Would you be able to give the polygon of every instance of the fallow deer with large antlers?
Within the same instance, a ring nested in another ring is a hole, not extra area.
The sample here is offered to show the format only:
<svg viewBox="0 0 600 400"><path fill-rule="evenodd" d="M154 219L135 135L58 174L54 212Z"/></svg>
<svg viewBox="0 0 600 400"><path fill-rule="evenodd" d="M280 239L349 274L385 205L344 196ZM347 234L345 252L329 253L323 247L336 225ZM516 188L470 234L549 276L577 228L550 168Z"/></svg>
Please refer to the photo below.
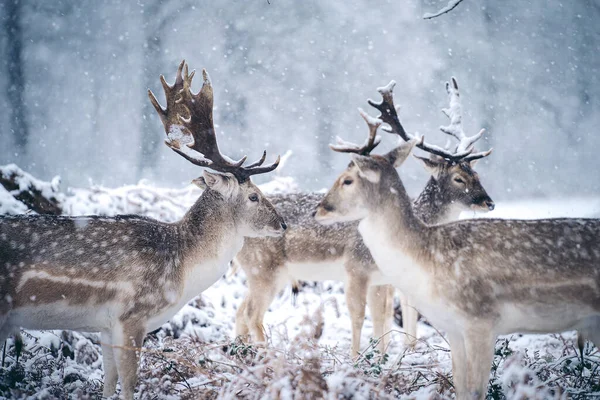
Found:
<svg viewBox="0 0 600 400"><path fill-rule="evenodd" d="M485 397L496 336L516 332L545 333L576 330L596 344L600 344L600 219L499 220L495 219L465 220L448 224L428 226L418 218L395 167L407 156L413 146L423 146L423 140L409 136L399 126L390 87L379 89L384 99L381 103L370 103L382 112L379 118L390 125L391 131L411 140L408 145L401 146L382 156L354 156L349 166L338 178L317 209L316 218L323 223L359 220L359 232L378 266L393 284L410 297L416 307L438 328L447 333L452 354L454 385L458 399L480 399ZM464 151L473 151L469 146Z"/></svg>
<svg viewBox="0 0 600 400"><path fill-rule="evenodd" d="M97 217L62 217L34 215L0 218L0 342L18 328L33 329L63 329L100 332L105 374L103 396L113 396L119 378L122 397L132 399L136 385L139 351L146 333L156 329L168 320L184 305L219 279L226 270L229 262L241 248L245 236L279 236L287 228L282 218L249 178L253 175L275 170L279 161L262 167L265 155L255 163L244 166L245 157L235 162L219 152L212 120L213 91L207 72L203 71L204 83L199 93L193 94L190 87L194 73L188 74L187 65L182 61L173 87L160 76L168 105L164 110L149 90L149 97L164 125L169 147L196 165L209 168L222 174L205 172L196 182L205 186L205 191L180 222L171 224L137 216Z"/></svg>
<svg viewBox="0 0 600 400"><path fill-rule="evenodd" d="M264 315L275 296L290 281L312 281L333 280L344 281L345 293L351 319L351 350L353 357L359 353L361 332L365 315L365 306L369 305L373 322L373 337L380 338L379 347L383 352L387 344L386 332L390 331L393 311L393 288L381 273L363 242L357 230L357 222L325 226L318 224L312 217L315 208L324 195L299 193L273 196L269 198L290 225L283 238L246 238L242 251L236 257L236 263L241 266L247 276L248 292L236 315L236 334L241 335L251 334L258 342L266 341L262 326ZM443 132L457 139L458 143L453 151L432 147L431 158L420 158L432 175L423 191L413 203L415 214L427 224L440 223L458 219L460 212L466 210L491 210L495 205L480 183L478 175L472 168L476 160L488 154L470 155L464 151L482 136L483 131L472 137L467 137L462 130L462 124L459 120L441 128ZM338 144L330 146L334 151L359 154L366 157L380 142L377 132L380 123L360 111L369 128L369 134L365 143L361 146L338 139ZM413 345L416 339L418 313L410 305L405 296L401 296L403 324L407 344ZM460 107L457 89L456 96L450 98L452 108ZM455 114L460 115L460 109Z"/></svg>

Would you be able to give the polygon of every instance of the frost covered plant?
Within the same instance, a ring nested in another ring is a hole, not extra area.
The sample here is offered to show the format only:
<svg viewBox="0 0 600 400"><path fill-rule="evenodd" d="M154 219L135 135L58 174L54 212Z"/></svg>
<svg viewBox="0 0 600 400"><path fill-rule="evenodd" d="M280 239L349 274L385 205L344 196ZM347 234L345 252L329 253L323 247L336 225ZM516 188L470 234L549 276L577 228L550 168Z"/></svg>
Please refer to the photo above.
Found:
<svg viewBox="0 0 600 400"><path fill-rule="evenodd" d="M0 369L0 397L7 398L17 398L26 397L37 394L42 398L63 398L94 395L98 397L102 390L100 378L89 372L100 369L99 346L93 335L84 335L74 332L37 332L33 334L23 331L24 350L18 361L13 339L8 341L4 368Z"/></svg>
<svg viewBox="0 0 600 400"><path fill-rule="evenodd" d="M232 399L237 398L254 399L301 396L303 388L310 388L315 395L330 399L389 399L404 398L453 399L450 354L442 336L423 323L419 325L420 339L415 350L408 350L399 344L401 336L392 331L388 363L380 363L381 371L377 376L370 368L382 355L374 352L368 362L363 359L357 369L355 360L349 359L350 335L339 331L339 326L347 325L350 318L344 305L344 296L339 288L324 291L318 287L305 286L300 296L309 306L306 314L296 308L280 308L272 311L281 315L294 314L298 317L278 326L281 342L269 346L251 345L232 338L235 309L245 289L241 278L234 280L222 280L207 293L191 302L158 331L147 337L142 354L140 381L137 399ZM594 346L586 346L583 364L574 344L574 335L517 336L504 337L497 342L491 375L488 399L536 398L559 399L563 398L588 399L600 396L600 355ZM99 336L95 334L21 331L25 343L18 363L13 340L9 338L4 368L0 368L0 398L20 399L25 398L99 398L102 391L103 371ZM131 200L138 203L128 205L145 215L162 215L170 221L180 218L180 208L166 205L180 204L185 208L199 193L198 188L175 191L139 185L126 188L76 192L82 214L90 214L103 209L107 214L118 213ZM341 303L334 313L322 315L316 312L322 295ZM300 330L296 333L297 320L305 317Z"/></svg>
<svg viewBox="0 0 600 400"><path fill-rule="evenodd" d="M355 367L359 369L367 375L376 377L381 375L383 371L383 366L389 361L389 354L381 352L378 347L378 343L380 339L371 338L367 349L360 354L355 363Z"/></svg>
<svg viewBox="0 0 600 400"><path fill-rule="evenodd" d="M536 398L559 399L565 398L584 399L600 395L600 355L597 349L589 345L585 348L582 361L581 355L570 340L566 340L562 335L552 335L552 339L547 342L545 348L522 351L508 352L504 362L502 374L498 379L498 383L501 384L504 398ZM548 351L554 348L558 351ZM508 349L508 340L506 345Z"/></svg>

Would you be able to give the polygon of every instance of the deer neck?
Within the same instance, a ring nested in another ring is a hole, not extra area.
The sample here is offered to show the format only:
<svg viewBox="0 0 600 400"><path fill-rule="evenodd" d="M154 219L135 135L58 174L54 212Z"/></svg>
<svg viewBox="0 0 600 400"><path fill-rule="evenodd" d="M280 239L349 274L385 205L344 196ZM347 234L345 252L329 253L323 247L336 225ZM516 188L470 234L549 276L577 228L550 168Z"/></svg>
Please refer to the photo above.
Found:
<svg viewBox="0 0 600 400"><path fill-rule="evenodd" d="M445 223L456 220L460 217L461 210L457 203L453 202L442 189L439 183L434 177L430 177L429 181L423 190L413 204L414 212L425 224L430 225Z"/></svg>
<svg viewBox="0 0 600 400"><path fill-rule="evenodd" d="M417 217L413 211L411 202L401 181L397 178L389 184L383 184L378 192L369 196L369 207L367 217L360 222L359 229L365 243L371 252L377 264L386 275L394 275L410 273L409 269L420 264L419 260L424 257L423 253L427 242L427 226Z"/></svg>
<svg viewBox="0 0 600 400"><path fill-rule="evenodd" d="M183 265L189 274L194 269L204 270L208 267L216 267L220 270L225 270L229 262L241 248L243 244L243 237L238 221L241 219L236 216L237 211L235 205L225 199L217 192L207 189L186 214L180 223L180 233L182 238L184 257Z"/></svg>

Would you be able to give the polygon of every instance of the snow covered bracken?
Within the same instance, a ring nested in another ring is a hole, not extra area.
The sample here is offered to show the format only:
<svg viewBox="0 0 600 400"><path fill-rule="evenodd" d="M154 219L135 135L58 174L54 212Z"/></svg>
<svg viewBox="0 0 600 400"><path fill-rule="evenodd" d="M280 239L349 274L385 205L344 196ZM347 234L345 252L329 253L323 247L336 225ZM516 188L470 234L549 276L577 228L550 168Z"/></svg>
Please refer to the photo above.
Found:
<svg viewBox="0 0 600 400"><path fill-rule="evenodd" d="M447 339L422 319L418 326L419 341L413 351L403 347L403 329L397 326L389 333L390 345L383 355L369 339L373 326L368 316L363 333L363 351L356 360L350 358L350 321L341 284L336 282L305 283L294 306L289 291L282 292L265 316L265 327L269 340L268 346L257 346L237 340L234 336L234 316L245 292L245 277L241 274L223 278L187 305L169 322L146 338L139 374L138 398L219 398L223 399L302 398L410 398L423 399L452 397L451 359ZM572 331L559 335L510 335L497 341L488 398L587 398L595 393L600 396L600 358L596 348L586 347L583 362L576 349L576 336ZM103 375L99 334L62 331L22 331L24 346L17 361L14 338L9 339L0 374L0 397L41 399L62 398L97 398L101 395ZM178 220L201 193L195 186L178 189L162 189L143 182L137 185L111 189L100 187L73 189L61 199L68 214L92 214L109 215L133 213L168 221ZM572 202L541 203L536 201L539 212L546 216L573 215ZM292 178L277 177L260 188L267 193L286 193L299 190ZM22 213L28 208L0 190L0 207L8 213ZM498 205L499 216L530 217L527 206ZM598 211L599 201L576 202L579 215L592 215Z"/></svg>

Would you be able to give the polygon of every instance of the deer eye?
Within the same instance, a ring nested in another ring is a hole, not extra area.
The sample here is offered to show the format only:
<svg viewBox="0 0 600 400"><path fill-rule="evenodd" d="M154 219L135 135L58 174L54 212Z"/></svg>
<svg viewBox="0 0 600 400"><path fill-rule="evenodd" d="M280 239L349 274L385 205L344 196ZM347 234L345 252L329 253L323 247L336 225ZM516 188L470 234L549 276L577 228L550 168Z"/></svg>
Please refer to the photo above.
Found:
<svg viewBox="0 0 600 400"><path fill-rule="evenodd" d="M258 202L259 198L257 194L255 193L249 195L249 200L253 202Z"/></svg>
<svg viewBox="0 0 600 400"><path fill-rule="evenodd" d="M460 184L464 184L465 182L462 178L458 177L456 177L455 176L454 181Z"/></svg>
<svg viewBox="0 0 600 400"><path fill-rule="evenodd" d="M353 182L353 180L348 178L343 181L343 185L351 185Z"/></svg>

